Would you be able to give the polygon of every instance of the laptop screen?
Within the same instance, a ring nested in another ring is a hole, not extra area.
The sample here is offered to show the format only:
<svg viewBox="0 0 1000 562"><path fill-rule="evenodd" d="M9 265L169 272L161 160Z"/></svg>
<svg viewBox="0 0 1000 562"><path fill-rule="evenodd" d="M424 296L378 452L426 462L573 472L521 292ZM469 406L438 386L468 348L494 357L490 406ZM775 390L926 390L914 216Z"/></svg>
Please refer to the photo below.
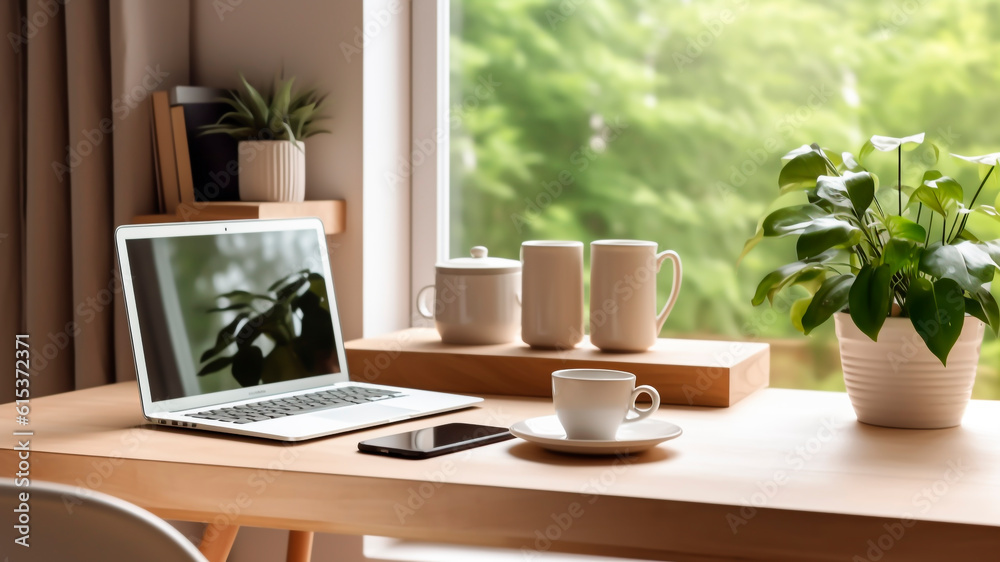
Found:
<svg viewBox="0 0 1000 562"><path fill-rule="evenodd" d="M331 313L320 243L315 231L309 229L132 239L126 241L151 400L155 402L341 372Z"/></svg>

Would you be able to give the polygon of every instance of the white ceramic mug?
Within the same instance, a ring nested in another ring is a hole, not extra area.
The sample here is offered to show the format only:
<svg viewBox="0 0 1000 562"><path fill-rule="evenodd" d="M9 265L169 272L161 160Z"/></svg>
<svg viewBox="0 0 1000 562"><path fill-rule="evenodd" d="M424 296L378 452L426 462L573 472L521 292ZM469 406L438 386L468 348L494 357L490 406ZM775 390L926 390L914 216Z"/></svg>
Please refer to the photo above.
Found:
<svg viewBox="0 0 1000 562"><path fill-rule="evenodd" d="M656 411L660 404L660 398L655 388L645 385L635 387L636 375L627 372L601 369L570 369L552 372L553 400L557 416L569 439L592 440L614 440L619 427L624 423L631 423L644 419ZM651 397L652 403L648 409L640 409L635 406L636 399L644 393ZM634 417L627 416L634 412Z"/></svg>
<svg viewBox="0 0 1000 562"><path fill-rule="evenodd" d="M521 245L521 256L523 265L522 286L521 336L523 341L532 347L547 349L572 349L584 338L583 242L574 241L527 241Z"/></svg>
<svg viewBox="0 0 1000 562"><path fill-rule="evenodd" d="M435 285L424 287L417 295L417 310L422 317L434 319L436 328L445 344L478 345L510 343L516 340L520 326L520 313L521 265L519 261L501 258L489 257L486 247L477 246L472 249L472 257L451 259L436 264Z"/></svg>
<svg viewBox="0 0 1000 562"><path fill-rule="evenodd" d="M657 242L633 240L599 240L591 243L590 339L594 345L604 351L633 352L645 351L654 344L679 295L682 278L682 264L678 254L670 249L656 254ZM665 259L673 261L673 281L670 294L661 312L656 313L656 277Z"/></svg>

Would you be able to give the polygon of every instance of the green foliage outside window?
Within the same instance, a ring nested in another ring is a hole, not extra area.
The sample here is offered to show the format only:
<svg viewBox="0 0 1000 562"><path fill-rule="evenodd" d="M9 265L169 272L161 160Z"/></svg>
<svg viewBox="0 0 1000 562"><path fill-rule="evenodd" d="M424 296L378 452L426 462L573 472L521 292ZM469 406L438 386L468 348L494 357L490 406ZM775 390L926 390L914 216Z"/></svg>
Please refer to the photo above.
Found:
<svg viewBox="0 0 1000 562"><path fill-rule="evenodd" d="M683 255L686 279L679 303L665 325L664 336L738 339L772 342L772 385L804 388L843 389L832 326L822 326L805 339L787 321L788 307L799 297L791 290L772 309L754 309L750 303L758 280L794 255L794 241L780 241L752 253L737 267L742 246L768 211L788 203L777 198L781 155L818 138L832 146L860 147L871 133L898 137L920 130L945 153L982 154L1000 151L994 96L1000 85L1000 30L1000 3L978 0L892 2L780 0L682 1L645 0L587 1L518 0L499 2L452 0L451 255L466 255L471 245L488 245L491 255L516 258L523 240L626 238L650 239ZM987 334L974 397L1000 398L1000 342ZM919 186L927 155L918 150L903 155L903 184ZM940 171L968 185L978 183L977 169L950 161L940 163ZM895 158L874 155L865 164L882 178L896 177ZM994 202L999 188L991 182L980 197ZM1000 237L1000 228L985 221L976 228ZM669 275L661 275L661 299L668 293Z"/></svg>

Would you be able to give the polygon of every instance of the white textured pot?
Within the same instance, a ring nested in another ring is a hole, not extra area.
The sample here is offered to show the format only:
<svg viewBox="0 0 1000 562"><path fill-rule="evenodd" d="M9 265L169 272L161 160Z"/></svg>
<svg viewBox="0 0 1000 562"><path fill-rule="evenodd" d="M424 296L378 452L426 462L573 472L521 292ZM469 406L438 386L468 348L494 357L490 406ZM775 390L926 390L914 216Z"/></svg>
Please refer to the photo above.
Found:
<svg viewBox="0 0 1000 562"><path fill-rule="evenodd" d="M970 316L966 316L961 335L949 355L945 367L931 352L913 327L909 318L893 317L887 319L878 336L878 342L872 341L856 327L848 313L835 313L834 318L842 362L846 389L859 421L869 424L890 427L920 429L945 428L959 425L971 396L985 328L984 322Z"/></svg>
<svg viewBox="0 0 1000 562"><path fill-rule="evenodd" d="M273 201L300 202L305 200L305 146L301 141L296 144L286 140L272 140L268 141L248 140L239 142L238 151L240 201Z"/></svg>

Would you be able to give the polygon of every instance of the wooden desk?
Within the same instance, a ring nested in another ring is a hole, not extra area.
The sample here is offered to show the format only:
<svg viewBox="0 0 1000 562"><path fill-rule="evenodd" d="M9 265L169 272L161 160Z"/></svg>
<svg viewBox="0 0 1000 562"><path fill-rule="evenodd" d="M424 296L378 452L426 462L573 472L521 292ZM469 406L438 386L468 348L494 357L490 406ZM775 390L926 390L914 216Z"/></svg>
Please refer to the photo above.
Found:
<svg viewBox="0 0 1000 562"><path fill-rule="evenodd" d="M686 434L635 458L582 458L549 453L517 440L419 462L359 454L355 445L361 439L453 421L505 424L552 411L544 399L489 398L482 407L293 445L142 425L135 384L124 383L31 400L31 478L74 484L125 498L165 518L352 534L368 534L446 542L514 547L530 559L534 551L548 549L663 560L721 560L995 560L1000 546L1000 402L972 402L963 428L924 431L884 429L857 424L845 394L766 389L725 410L666 406L656 416L681 424ZM6 435L0 453L3 475L14 473L14 407L1 406L0 432Z"/></svg>

